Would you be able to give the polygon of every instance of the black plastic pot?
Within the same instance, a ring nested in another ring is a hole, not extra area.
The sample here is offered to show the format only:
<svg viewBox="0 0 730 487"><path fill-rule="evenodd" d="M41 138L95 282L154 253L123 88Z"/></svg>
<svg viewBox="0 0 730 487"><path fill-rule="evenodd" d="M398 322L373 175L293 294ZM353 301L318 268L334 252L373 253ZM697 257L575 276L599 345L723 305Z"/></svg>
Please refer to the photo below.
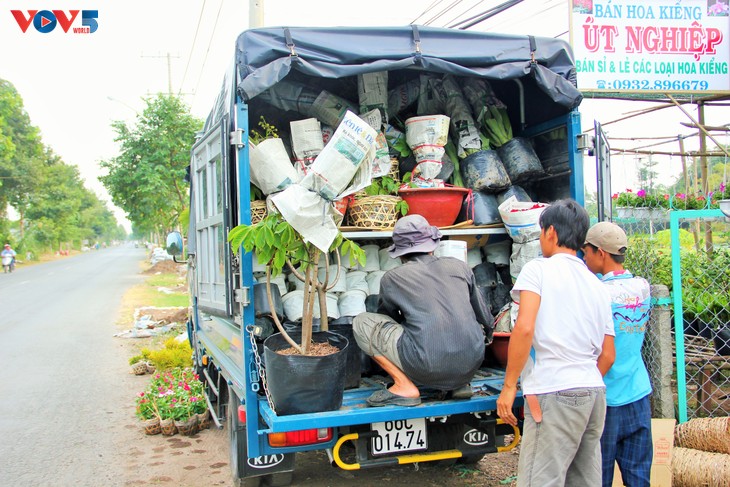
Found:
<svg viewBox="0 0 730 487"><path fill-rule="evenodd" d="M266 282L262 283L256 283L253 285L254 303L255 314L257 317L264 316L268 316L274 314L270 308L267 295ZM281 318L284 317L282 301L280 291L277 285L272 283L270 287L276 314Z"/></svg>
<svg viewBox="0 0 730 487"><path fill-rule="evenodd" d="M480 287L487 287L494 289L497 285L497 270L495 264L487 261L477 265L473 268L476 284Z"/></svg>
<svg viewBox="0 0 730 487"><path fill-rule="evenodd" d="M531 202L532 200L526 191L520 186L516 185L513 185L503 192L497 194L496 197L498 205L501 205L504 201L508 199L512 196L516 197L517 201L522 202Z"/></svg>
<svg viewBox="0 0 730 487"><path fill-rule="evenodd" d="M497 149L500 158L512 182L517 183L531 179L537 176L543 175L544 171L540 161L530 143L527 139L521 137L517 137L512 139Z"/></svg>
<svg viewBox="0 0 730 487"><path fill-rule="evenodd" d="M725 356L730 356L730 328L727 327L727 325L722 325L715 333L713 337L714 346L718 355Z"/></svg>
<svg viewBox="0 0 730 487"><path fill-rule="evenodd" d="M282 355L276 352L291 347L279 332L264 341L264 354L267 383L277 415L288 415L338 410L342 404L344 390L348 340L342 335L329 331L313 333L313 341L317 343L329 343L338 348L339 352L324 356ZM295 342L300 342L301 334L289 334Z"/></svg>
<svg viewBox="0 0 730 487"><path fill-rule="evenodd" d="M473 225L484 225L501 223L502 221L498 208L497 198L492 194L488 194L483 192L475 191L466 197L462 205L457 221L473 220Z"/></svg>
<svg viewBox="0 0 730 487"><path fill-rule="evenodd" d="M350 319L350 323L330 323L329 326L330 331L344 336L348 341L346 356L345 384L344 387L346 389L355 388L359 386L361 375L361 351L355 340L352 324L352 317L346 317Z"/></svg>
<svg viewBox="0 0 730 487"><path fill-rule="evenodd" d="M365 304L367 313L368 312L376 313L378 311L379 303L379 294L371 294L366 297Z"/></svg>
<svg viewBox="0 0 730 487"><path fill-rule="evenodd" d="M460 164L460 170L465 186L476 191L482 191L488 193L495 193L503 190L510 186L511 182L508 174L497 152L492 150L476 152L463 159Z"/></svg>

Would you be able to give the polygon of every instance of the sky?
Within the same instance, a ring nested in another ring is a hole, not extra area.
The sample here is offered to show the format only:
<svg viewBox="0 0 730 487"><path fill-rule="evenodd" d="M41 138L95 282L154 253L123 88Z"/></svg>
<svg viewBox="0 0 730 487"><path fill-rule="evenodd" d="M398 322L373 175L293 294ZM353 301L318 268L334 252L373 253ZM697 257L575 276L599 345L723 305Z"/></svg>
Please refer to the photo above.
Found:
<svg viewBox="0 0 730 487"><path fill-rule="evenodd" d="M181 94L197 117L204 118L217 94L223 75L233 56L236 36L249 27L249 4L241 0L110 0L105 2L84 0L5 0L0 8L0 78L10 81L19 92L32 123L40 129L43 142L61 156L66 163L77 165L87 186L105 200L111 200L97 178L102 174L98 162L115 156L119 152L111 125L113 119L132 123L144 106L143 98L168 91ZM264 26L367 26L406 25L412 22L442 27L501 2L478 0L377 0L349 5L331 0L262 0ZM506 33L568 38L569 20L567 0L526 0L519 5L471 29ZM59 25L49 34L38 33L32 25L24 34L9 11L45 10L98 10L98 31L87 35L64 33ZM679 110L669 109L630 121L609 125L609 137L666 136L692 132L678 122L690 122ZM617 119L625 113L650 106L643 102L586 101L581 106L584 129L592 127L594 118L605 123ZM638 159L633 156L614 156L612 185L619 190L634 186ZM678 158L657 157L660 182L667 184L682 170ZM707 109L706 124L722 125L730 122L720 109ZM586 164L586 184L595 177L590 164ZM129 225L120 209L114 212L129 231ZM697 148L697 138L686 141L687 149ZM619 147L633 147L630 142L623 141L610 144ZM721 141L728 143L726 134Z"/></svg>

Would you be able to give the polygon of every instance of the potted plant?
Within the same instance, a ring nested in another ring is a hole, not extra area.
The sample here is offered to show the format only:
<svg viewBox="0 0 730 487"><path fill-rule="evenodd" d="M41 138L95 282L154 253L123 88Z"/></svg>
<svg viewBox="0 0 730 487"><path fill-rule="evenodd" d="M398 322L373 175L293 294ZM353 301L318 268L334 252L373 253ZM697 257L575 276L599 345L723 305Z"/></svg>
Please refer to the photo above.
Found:
<svg viewBox="0 0 730 487"><path fill-rule="evenodd" d="M669 195L658 195L647 193L645 189L641 189L635 193L631 189L627 189L626 191L619 194L614 194L612 198L615 202L618 217L623 219L632 218L639 220L644 220L659 221L667 218L667 211L670 206L670 199Z"/></svg>
<svg viewBox="0 0 730 487"><path fill-rule="evenodd" d="M145 434L150 435L155 435L161 433L160 422L160 417L154 394L146 392L141 392L137 394L136 405L135 415L142 421Z"/></svg>
<svg viewBox="0 0 730 487"><path fill-rule="evenodd" d="M324 278L320 280L318 273L321 251L312 242L308 241L284 219L280 213L272 213L255 225L239 225L230 231L229 240L236 253L242 248L247 252L254 251L260 264L266 264L266 279L267 297L270 309L275 309L271 289L271 278L280 274L285 267L304 283L302 310L301 333L288 333L275 312L271 316L279 332L266 339L264 346L267 385L273 409L280 415L340 409L344 387L345 351L347 339L328 330L326 293L340 277L340 250L350 256L351 263L365 264L365 253L358 245L347 239L339 232L324 256ZM321 317L320 332L313 333L315 299L318 303ZM329 253L334 253L338 270L335 276L329 274ZM318 384L324 388L313 392ZM301 385L305 392L296 392Z"/></svg>

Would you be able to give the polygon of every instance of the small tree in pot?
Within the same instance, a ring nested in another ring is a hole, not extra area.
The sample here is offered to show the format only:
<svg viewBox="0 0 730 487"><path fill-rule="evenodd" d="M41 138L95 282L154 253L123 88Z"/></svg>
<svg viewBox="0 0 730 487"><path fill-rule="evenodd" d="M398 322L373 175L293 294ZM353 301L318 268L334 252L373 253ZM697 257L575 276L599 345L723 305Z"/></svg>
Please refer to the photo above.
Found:
<svg viewBox="0 0 730 487"><path fill-rule="evenodd" d="M260 264L267 264L266 294L272 318L280 333L271 336L264 341L264 355L266 366L266 392L272 409L279 415L306 413L339 409L342 403L346 368L346 351L347 341L344 337L328 332L326 295L340 277L340 250L350 256L351 264L357 261L364 266L366 253L356 244L346 239L338 232L328 251L335 252L338 272L333 279L329 272L329 252L325 253L325 277L320 281L318 274L321 251L298 232L278 213L273 213L254 225L239 225L230 231L229 240L236 251L242 246L247 252L255 251ZM291 336L284 328L275 310L271 289L271 277L281 273L285 265L304 283L301 336ZM313 329L315 299L318 300L321 320L321 332L315 336Z"/></svg>
<svg viewBox="0 0 730 487"><path fill-rule="evenodd" d="M334 285L340 277L340 250L348 255L352 265L356 262L365 265L365 253L357 244L345 238L339 232L329 250L335 254L338 271L334 277L329 275L329 253L325 253L325 277L321 282L318 277L318 265L322 251L306 240L278 212L269 215L255 225L238 225L230 231L228 238L236 254L242 246L246 252L255 251L260 264L267 264L267 293L270 309L275 309L271 292L271 277L279 275L285 266L299 279L304 283L304 295L302 319L302 335L300 343L295 342L286 331L275 312L272 316L276 327L294 349L302 355L308 355L311 343L314 315L315 298L318 300L321 319L321 330L327 331L327 313L326 294Z"/></svg>

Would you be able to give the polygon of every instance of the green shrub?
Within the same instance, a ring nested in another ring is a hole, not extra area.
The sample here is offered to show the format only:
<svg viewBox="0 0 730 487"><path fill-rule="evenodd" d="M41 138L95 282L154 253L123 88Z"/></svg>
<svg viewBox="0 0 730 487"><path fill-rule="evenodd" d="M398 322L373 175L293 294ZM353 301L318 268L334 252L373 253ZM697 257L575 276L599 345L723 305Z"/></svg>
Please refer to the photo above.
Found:
<svg viewBox="0 0 730 487"><path fill-rule="evenodd" d="M192 366L192 350L187 340L180 342L174 338L170 338L164 342L164 348L157 350L142 349L141 355L155 366L159 370L168 370L174 368L183 368Z"/></svg>

